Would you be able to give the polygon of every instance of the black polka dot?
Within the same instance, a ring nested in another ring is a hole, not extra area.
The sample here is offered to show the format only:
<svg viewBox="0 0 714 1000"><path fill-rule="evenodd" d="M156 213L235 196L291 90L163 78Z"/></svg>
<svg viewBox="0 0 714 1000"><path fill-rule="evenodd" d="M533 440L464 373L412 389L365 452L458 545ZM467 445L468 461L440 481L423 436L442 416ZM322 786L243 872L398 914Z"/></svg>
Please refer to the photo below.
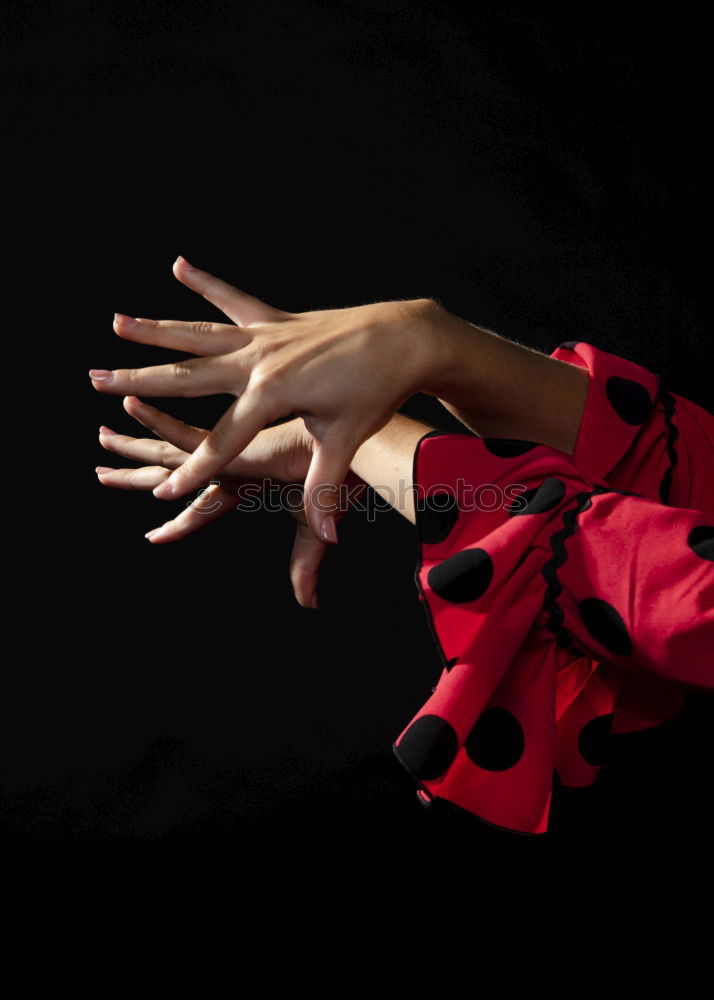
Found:
<svg viewBox="0 0 714 1000"><path fill-rule="evenodd" d="M534 487L518 493L518 498L508 505L507 509L511 517L520 514L530 513L527 508L541 487Z"/></svg>
<svg viewBox="0 0 714 1000"><path fill-rule="evenodd" d="M435 593L444 600L455 603L463 603L475 600L485 593L493 578L493 563L487 552L480 548L471 548L459 552L433 567L428 574L428 584Z"/></svg>
<svg viewBox="0 0 714 1000"><path fill-rule="evenodd" d="M605 759L608 746L608 738L614 713L610 713L596 717L583 726L578 738L578 750L585 761L593 766L601 766Z"/></svg>
<svg viewBox="0 0 714 1000"><path fill-rule="evenodd" d="M617 376L611 376L606 383L606 394L613 408L623 421L631 425L641 425L649 418L652 408L652 402L647 390L641 383L625 378Z"/></svg>
<svg viewBox="0 0 714 1000"><path fill-rule="evenodd" d="M404 734L398 744L393 745L394 752L402 764L419 780L431 780L443 775L455 758L458 751L458 739L455 731L448 721L436 715L423 715L416 720Z"/></svg>
<svg viewBox="0 0 714 1000"><path fill-rule="evenodd" d="M559 344L559 349L573 350L577 347L580 342L576 341L567 341Z"/></svg>
<svg viewBox="0 0 714 1000"><path fill-rule="evenodd" d="M500 706L487 709L482 713L469 734L464 745L467 755L477 766L490 771L503 771L515 765L523 755L524 745L524 734L521 725L512 713Z"/></svg>
<svg viewBox="0 0 714 1000"><path fill-rule="evenodd" d="M497 456L506 458L519 456L531 450L537 446L535 442L515 439L482 438L483 442L487 449L493 454Z"/></svg>
<svg viewBox="0 0 714 1000"><path fill-rule="evenodd" d="M540 514L550 510L557 506L565 495L566 490L565 485L562 481L554 477L548 477L540 486L529 489L519 494L518 500L509 506L509 516Z"/></svg>
<svg viewBox="0 0 714 1000"><path fill-rule="evenodd" d="M702 525L692 529L688 537L688 543L692 550L700 557L709 561L714 561L714 526L706 525Z"/></svg>
<svg viewBox="0 0 714 1000"><path fill-rule="evenodd" d="M447 538L459 518L459 510L455 495L449 492L444 491L419 499L417 507L419 532L422 540L429 544L435 544L443 541Z"/></svg>
<svg viewBox="0 0 714 1000"><path fill-rule="evenodd" d="M579 602L579 612L582 620L591 635L603 646L611 652L621 655L629 655L632 651L632 643L623 620L617 610L607 602L598 598L587 598Z"/></svg>

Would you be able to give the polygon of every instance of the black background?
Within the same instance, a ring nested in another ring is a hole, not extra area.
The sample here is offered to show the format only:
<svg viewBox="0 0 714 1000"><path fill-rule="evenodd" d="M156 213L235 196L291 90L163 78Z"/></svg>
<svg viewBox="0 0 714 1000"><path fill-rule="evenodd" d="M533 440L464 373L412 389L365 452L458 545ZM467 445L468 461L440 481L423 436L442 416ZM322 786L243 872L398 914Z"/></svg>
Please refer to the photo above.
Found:
<svg viewBox="0 0 714 1000"><path fill-rule="evenodd" d="M503 4L298 0L254 5L209 1L197 7L128 2L117 8L29 3L7 13L2 69L13 93L6 118L22 153L21 233L15 245L28 286L12 290L24 336L21 418L35 441L21 477L37 512L16 528L23 559L15 575L23 633L9 660L3 821L12 881L24 895L176 899L237 893L247 906L251 875L262 873L255 900L304 888L333 897L409 884L445 886L510 878L587 858L644 865L642 847L663 866L696 862L704 852L711 785L711 700L693 695L683 715L653 732L617 737L597 786L558 797L547 838L497 832L461 810L423 810L390 745L436 684L440 666L413 584L416 544L413 529L394 512L346 518L320 578L320 612L305 612L294 603L286 570L293 522L278 513L233 514L176 545L151 547L142 536L180 508L145 496L100 487L93 466L114 463L96 443L99 424L134 433L120 402L92 391L86 369L149 365L175 355L117 340L111 328L114 311L157 318L222 319L221 314L176 281L170 267L178 254L277 306L296 311L401 297L436 296L454 313L548 351L566 339L585 340L658 371L667 388L712 408L709 253L708 53L703 25L650 13L645 21L608 5L554 6L547 15ZM160 404L195 423L210 425L229 401L218 398ZM404 410L435 424L454 426L432 401L418 396Z"/></svg>

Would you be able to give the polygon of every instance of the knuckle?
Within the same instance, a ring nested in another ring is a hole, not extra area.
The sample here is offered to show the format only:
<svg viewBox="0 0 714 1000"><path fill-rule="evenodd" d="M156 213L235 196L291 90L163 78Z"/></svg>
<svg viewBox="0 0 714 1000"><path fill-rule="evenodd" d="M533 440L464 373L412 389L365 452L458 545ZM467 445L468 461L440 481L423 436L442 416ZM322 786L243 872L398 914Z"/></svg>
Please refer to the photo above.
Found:
<svg viewBox="0 0 714 1000"><path fill-rule="evenodd" d="M199 339L203 339L213 334L214 330L214 324L209 321L196 321L191 324L192 331Z"/></svg>
<svg viewBox="0 0 714 1000"><path fill-rule="evenodd" d="M248 388L253 392L257 394L262 395L270 391L272 387L272 380L270 372L265 368L259 367L254 369L250 376Z"/></svg>
<svg viewBox="0 0 714 1000"><path fill-rule="evenodd" d="M181 362L176 362L170 366L170 373L173 378L183 381L192 375L192 366L190 361L183 361Z"/></svg>
<svg viewBox="0 0 714 1000"><path fill-rule="evenodd" d="M282 365L270 364L272 365L261 364L254 369L249 380L251 389L256 392L265 395L273 395L284 385L287 374L286 370Z"/></svg>

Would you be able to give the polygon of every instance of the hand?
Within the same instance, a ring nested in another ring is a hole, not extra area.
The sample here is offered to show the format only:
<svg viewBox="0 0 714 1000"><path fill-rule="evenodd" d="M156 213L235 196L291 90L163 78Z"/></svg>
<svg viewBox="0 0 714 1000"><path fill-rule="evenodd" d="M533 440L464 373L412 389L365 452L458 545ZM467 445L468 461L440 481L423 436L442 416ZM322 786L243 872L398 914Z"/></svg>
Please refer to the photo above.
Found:
<svg viewBox="0 0 714 1000"><path fill-rule="evenodd" d="M302 416L313 441L310 464L305 479L305 514L316 539L336 542L335 519L326 513L335 508L337 488L344 482L357 447L388 422L402 403L421 387L432 362L436 343L431 320L436 303L429 299L389 302L295 314L272 307L204 271L194 269L180 256L174 264L175 277L219 308L236 324L188 323L116 317L115 332L124 339L186 351L203 357L143 369L89 372L96 390L109 393L190 396L229 393L237 398L212 430L204 434L195 451L153 490L158 498L180 497L213 478L246 447L266 424L293 413Z"/></svg>
<svg viewBox="0 0 714 1000"><path fill-rule="evenodd" d="M178 540L234 509L241 499L241 487L248 483L264 483L266 479L295 485L303 481L310 464L313 441L299 418L260 432L239 456L220 472L220 485L213 484L201 494L200 502L191 503L174 519L147 533L146 537L154 544ZM108 452L149 464L139 468L97 468L98 477L104 485L127 490L149 490L167 479L171 471L181 467L204 438L207 432L178 420L130 396L123 401L126 411L140 423L160 436L163 440L135 438L118 434L106 427L100 428L99 441ZM303 607L317 608L316 583L326 544L315 538L308 526L304 510L291 504L290 512L297 522L296 535L290 561L290 576L296 598ZM360 481L353 475L351 487Z"/></svg>

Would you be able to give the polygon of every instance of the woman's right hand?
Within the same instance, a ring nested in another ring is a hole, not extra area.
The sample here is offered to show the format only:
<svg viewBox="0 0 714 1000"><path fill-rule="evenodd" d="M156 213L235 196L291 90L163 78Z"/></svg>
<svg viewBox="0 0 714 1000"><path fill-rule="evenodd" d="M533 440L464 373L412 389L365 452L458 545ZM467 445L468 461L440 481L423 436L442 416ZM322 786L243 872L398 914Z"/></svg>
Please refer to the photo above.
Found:
<svg viewBox="0 0 714 1000"><path fill-rule="evenodd" d="M300 418L261 431L240 454L220 472L220 483L213 483L174 519L147 533L146 537L154 544L179 540L235 508L244 497L241 488L248 484L265 486L267 481L295 485L296 491L303 482L311 461L313 440ZM104 426L100 428L99 441L107 451L145 464L139 468L119 468L97 467L96 471L102 485L129 490L152 490L185 462L205 437L207 431L184 423L132 396L126 396L123 407L133 418L163 439L140 439L118 434ZM317 608L316 588L318 573L327 546L310 531L302 504L297 505L291 500L289 511L298 523L290 563L290 576L296 598L303 607ZM359 478L350 473L350 496L356 497L354 487L359 485ZM339 518L345 511L337 511L335 516Z"/></svg>

